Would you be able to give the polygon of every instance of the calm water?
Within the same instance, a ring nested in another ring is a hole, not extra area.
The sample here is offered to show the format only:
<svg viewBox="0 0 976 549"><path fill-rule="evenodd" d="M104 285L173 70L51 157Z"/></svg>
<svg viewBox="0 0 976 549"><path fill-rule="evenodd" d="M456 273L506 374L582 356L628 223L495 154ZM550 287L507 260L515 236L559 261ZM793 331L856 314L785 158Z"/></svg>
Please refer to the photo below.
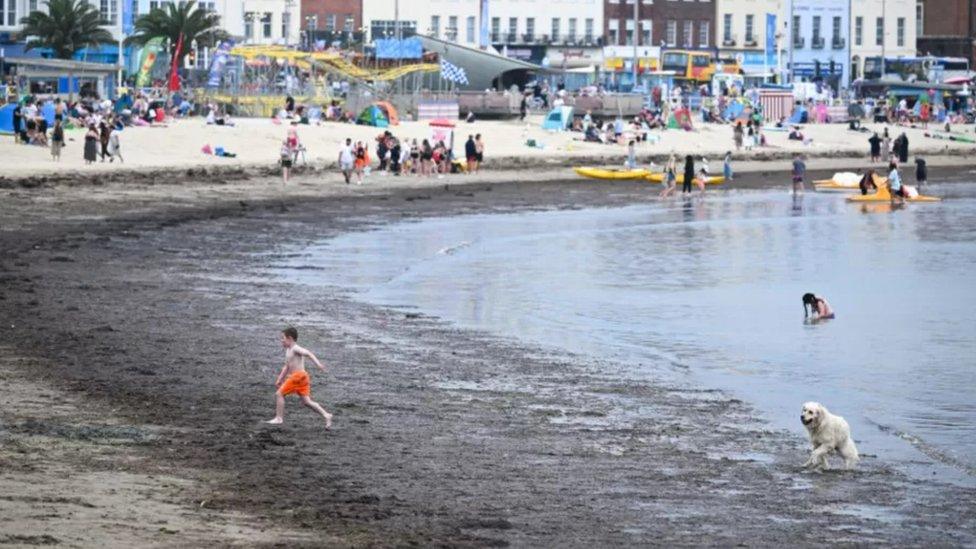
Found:
<svg viewBox="0 0 976 549"><path fill-rule="evenodd" d="M950 198L941 204L917 204L893 211L887 204L866 208L845 203L841 195L807 194L799 203L783 192L762 191L713 194L705 199L611 209L465 216L396 224L375 231L345 235L305 250L308 256L281 265L280 273L295 280L355 288L367 302L396 307L412 307L465 327L618 361L622 376L648 375L725 389L754 405L772 425L803 434L798 418L801 402L816 399L849 420L862 450L916 473L972 482L976 473L976 187L957 185L931 190ZM838 319L815 325L804 323L800 297L807 290L829 298ZM291 269L314 264L323 270Z"/></svg>

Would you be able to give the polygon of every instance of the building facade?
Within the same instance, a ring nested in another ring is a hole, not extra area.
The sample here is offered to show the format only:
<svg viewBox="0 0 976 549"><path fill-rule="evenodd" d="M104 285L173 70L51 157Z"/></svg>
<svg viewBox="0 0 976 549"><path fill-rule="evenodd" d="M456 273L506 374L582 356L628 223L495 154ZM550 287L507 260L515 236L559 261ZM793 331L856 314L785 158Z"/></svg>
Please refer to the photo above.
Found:
<svg viewBox="0 0 976 549"><path fill-rule="evenodd" d="M973 42L976 35L976 0L917 0L915 17L917 30L917 51L922 55L961 57L968 59L971 66L976 62L976 46Z"/></svg>
<svg viewBox="0 0 976 549"><path fill-rule="evenodd" d="M362 16L369 40L395 36L397 20L404 35L416 33L473 47L482 47L482 29L484 28L488 44L510 57L539 64L550 64L570 68L594 60L592 50L600 46L603 26L603 0L426 0L422 2L403 0L363 0Z"/></svg>
<svg viewBox="0 0 976 549"><path fill-rule="evenodd" d="M785 21L785 10L788 0L719 0L716 4L716 43L723 58L733 57L738 60L745 74L751 76L773 76L783 62L782 52L785 44L782 38L781 30Z"/></svg>
<svg viewBox="0 0 976 549"><path fill-rule="evenodd" d="M715 21L716 3L711 0L603 0L604 18L604 44L608 46L623 46L636 44L640 46L657 46L667 49L710 49L715 47ZM637 17L635 22L635 1L641 2L637 7Z"/></svg>
<svg viewBox="0 0 976 549"><path fill-rule="evenodd" d="M347 40L351 37L362 37L363 19L363 0L301 0L301 27L305 37L310 41L320 39L328 41L339 40Z"/></svg>
<svg viewBox="0 0 976 549"><path fill-rule="evenodd" d="M787 67L794 81L821 81L829 84L836 89L846 88L850 81L850 41L848 37L851 27L850 20L851 0L791 0L787 6L784 35L788 41L788 58ZM859 2L865 0L853 0Z"/></svg>
<svg viewBox="0 0 976 549"><path fill-rule="evenodd" d="M910 57L916 55L916 0L856 0L851 3L851 23L849 37L851 44L851 69L852 79L862 78L866 57Z"/></svg>

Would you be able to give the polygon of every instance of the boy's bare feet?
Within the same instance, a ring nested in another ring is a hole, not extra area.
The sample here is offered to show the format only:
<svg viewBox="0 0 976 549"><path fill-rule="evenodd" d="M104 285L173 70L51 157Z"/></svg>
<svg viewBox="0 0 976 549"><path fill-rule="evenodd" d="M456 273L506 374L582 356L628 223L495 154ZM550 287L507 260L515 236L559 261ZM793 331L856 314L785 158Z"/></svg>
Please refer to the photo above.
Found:
<svg viewBox="0 0 976 549"><path fill-rule="evenodd" d="M265 422L265 423L270 424L280 424L284 423L282 418L277 418L277 417L272 419Z"/></svg>
<svg viewBox="0 0 976 549"><path fill-rule="evenodd" d="M332 414L326 414L325 416L326 426L326 430L331 429L332 423L332 418L333 418Z"/></svg>

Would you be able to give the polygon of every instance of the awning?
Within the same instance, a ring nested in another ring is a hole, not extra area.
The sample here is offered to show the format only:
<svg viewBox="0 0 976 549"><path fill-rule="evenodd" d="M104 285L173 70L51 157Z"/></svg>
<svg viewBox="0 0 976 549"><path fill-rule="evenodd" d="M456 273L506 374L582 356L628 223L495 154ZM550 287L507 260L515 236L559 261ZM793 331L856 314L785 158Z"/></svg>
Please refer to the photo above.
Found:
<svg viewBox="0 0 976 549"><path fill-rule="evenodd" d="M539 65L503 56L497 53L491 47L485 50L427 36L418 35L425 50L436 53L443 59L465 70L469 83L461 89L469 89L482 90L493 87L493 81L506 72L518 70L530 71L535 73L554 72Z"/></svg>

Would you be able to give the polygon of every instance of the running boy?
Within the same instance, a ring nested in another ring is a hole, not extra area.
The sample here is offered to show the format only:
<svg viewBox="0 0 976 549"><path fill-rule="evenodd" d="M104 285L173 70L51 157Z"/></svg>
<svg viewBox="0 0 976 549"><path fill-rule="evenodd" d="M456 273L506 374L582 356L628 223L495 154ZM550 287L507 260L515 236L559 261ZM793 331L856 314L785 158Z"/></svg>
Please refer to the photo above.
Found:
<svg viewBox="0 0 976 549"><path fill-rule="evenodd" d="M285 396L296 392L304 404L318 413L325 419L327 430L332 426L332 415L327 412L317 403L310 399L310 378L305 369L304 361L305 357L311 359L318 368L325 372L326 368L313 353L304 348L297 345L298 333L294 327L288 327L281 333L281 343L285 351L285 363L276 380L276 416L266 422L270 424L279 424L283 423Z"/></svg>

